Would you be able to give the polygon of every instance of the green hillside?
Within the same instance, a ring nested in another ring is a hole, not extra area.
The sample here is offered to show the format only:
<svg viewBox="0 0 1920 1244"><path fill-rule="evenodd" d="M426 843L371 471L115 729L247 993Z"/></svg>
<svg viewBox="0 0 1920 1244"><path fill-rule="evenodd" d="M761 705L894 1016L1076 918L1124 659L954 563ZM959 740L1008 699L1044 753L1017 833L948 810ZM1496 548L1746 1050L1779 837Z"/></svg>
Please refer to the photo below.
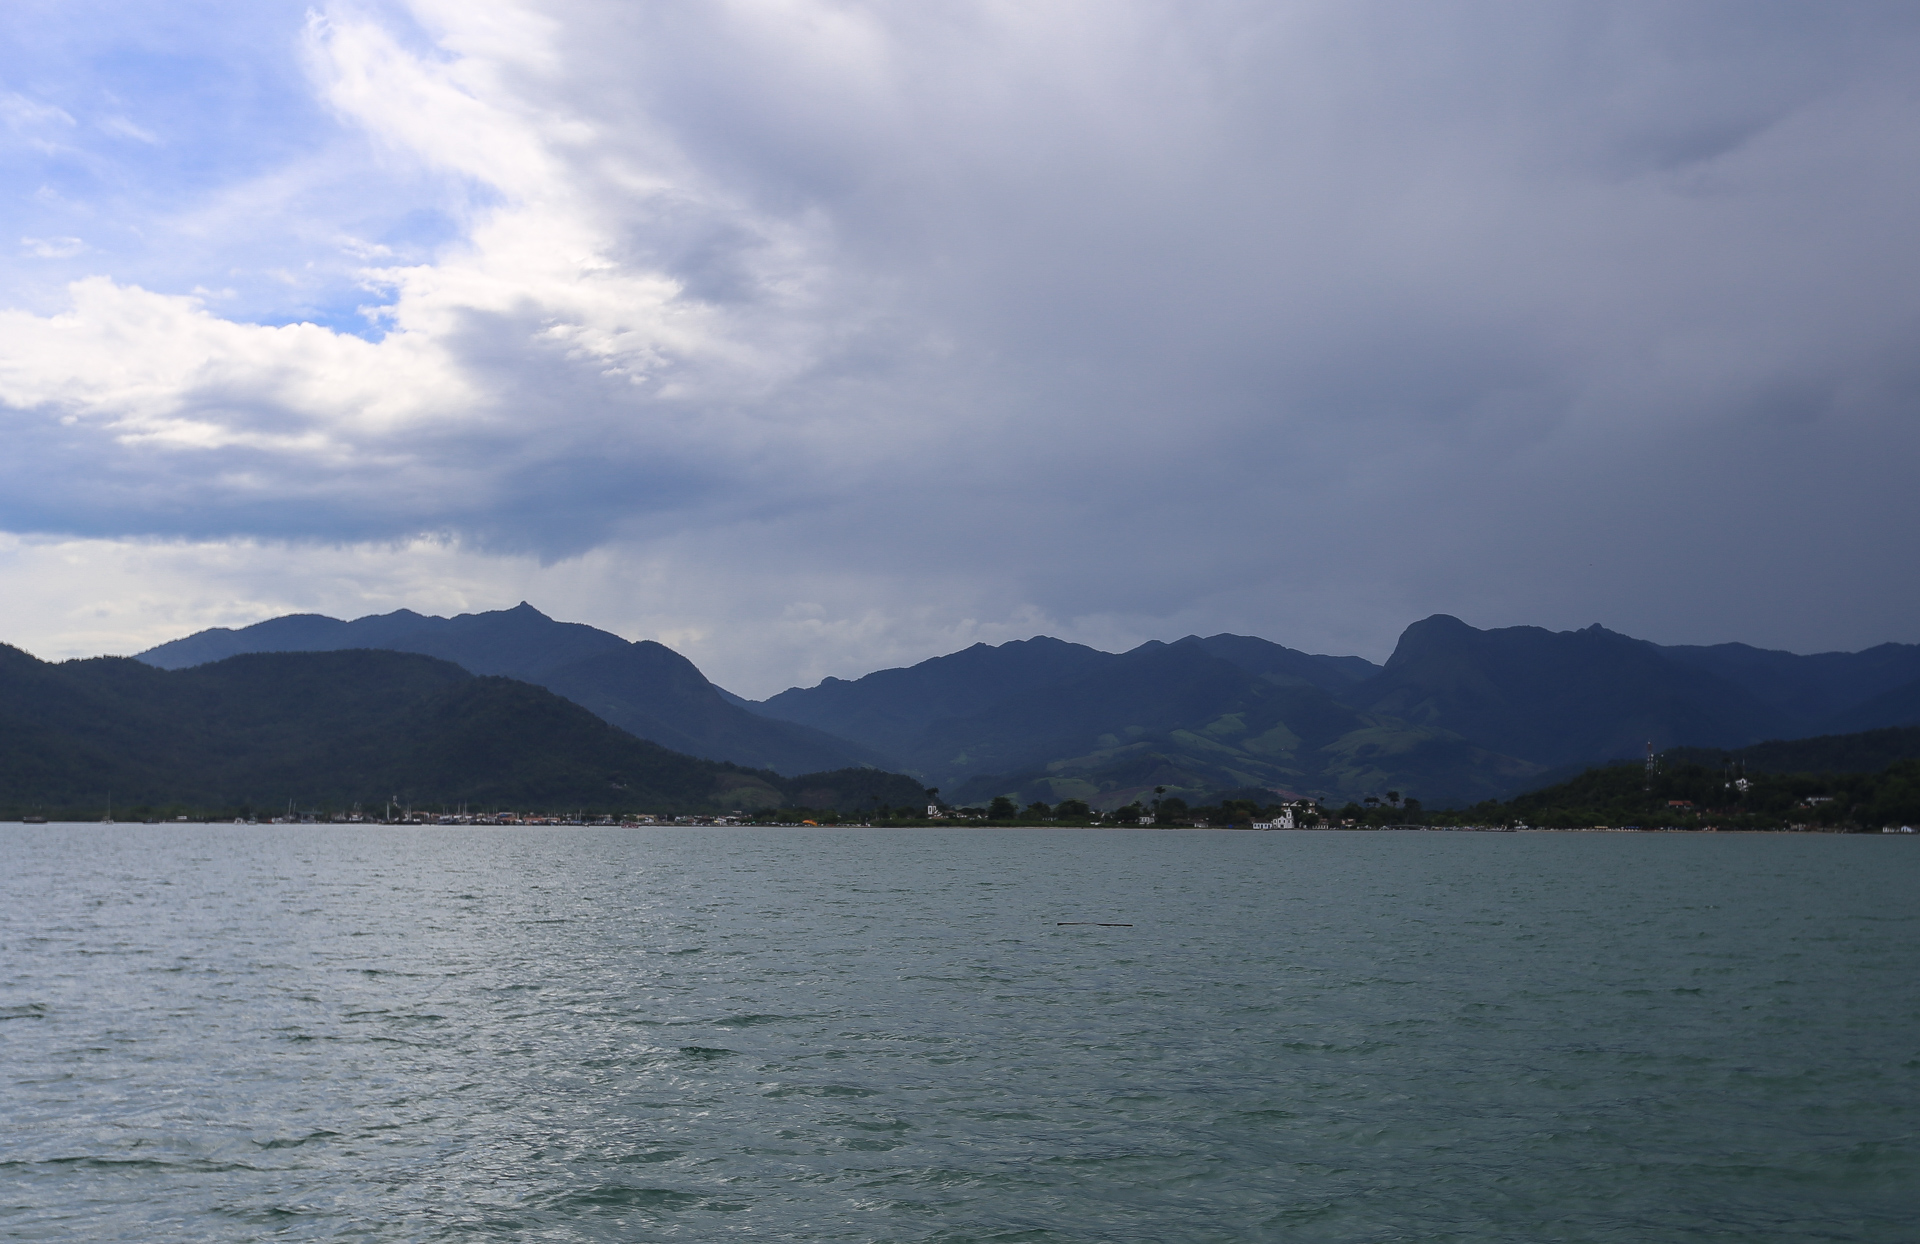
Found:
<svg viewBox="0 0 1920 1244"><path fill-rule="evenodd" d="M858 769L784 778L776 773L690 757L631 736L550 691L503 677L476 677L445 661L414 654L366 650L245 655L173 672L118 657L52 664L0 645L0 816L99 819L111 803L124 816L159 813L216 816L301 810L381 809L391 797L420 810L446 810L463 803L476 810L697 813L787 804L803 789L820 806L886 793L889 802L917 801L923 789L910 778Z"/></svg>

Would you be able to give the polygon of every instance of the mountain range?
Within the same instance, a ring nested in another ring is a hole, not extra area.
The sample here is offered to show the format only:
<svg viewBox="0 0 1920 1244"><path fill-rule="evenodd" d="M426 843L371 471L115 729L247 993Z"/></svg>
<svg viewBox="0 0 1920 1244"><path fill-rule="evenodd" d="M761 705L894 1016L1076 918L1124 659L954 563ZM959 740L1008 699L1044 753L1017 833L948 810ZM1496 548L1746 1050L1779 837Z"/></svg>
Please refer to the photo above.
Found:
<svg viewBox="0 0 1920 1244"><path fill-rule="evenodd" d="M1378 675L1378 668L1358 658L1317 658L1251 637L1225 635L1146 644L1118 655L1046 638L971 649L912 667L780 694L758 705L758 709L872 746L887 739L899 765L969 803L1008 793L1021 802L1081 799L1101 808L1127 803L1163 785L1189 799L1244 788L1327 794L1401 782L1451 798L1483 798L1537 773L1540 767L1486 751L1446 731L1357 711L1351 697Z"/></svg>
<svg viewBox="0 0 1920 1244"><path fill-rule="evenodd" d="M247 654L173 671L118 657L48 664L14 648L0 646L0 810L97 819L110 807L205 814L277 813L289 805L344 810L359 802L376 811L391 797L406 805L544 811L712 812L795 804L818 807L919 804L924 792L915 780L862 767L795 777L687 756L639 739L546 689L505 677L476 676L449 662L418 654L372 650Z"/></svg>
<svg viewBox="0 0 1920 1244"><path fill-rule="evenodd" d="M1140 797L1163 785L1187 798L1245 786L1343 799L1397 788L1436 803L1458 803L1511 793L1565 770L1675 744L1736 748L1765 739L1920 723L1920 645L1885 644L1862 653L1803 656L1735 644L1667 648L1594 626L1565 633L1530 627L1479 630L1445 614L1410 625L1384 667L1353 657L1317 657L1247 636L1188 637L1112 655L1050 639L975 648L906 668L784 692L758 705L758 710L874 746L889 746L899 764L969 801L1004 793L1023 801L1080 798L1104 807Z"/></svg>
<svg viewBox="0 0 1920 1244"><path fill-rule="evenodd" d="M1795 654L1735 644L1665 647L1595 626L1561 633L1531 626L1481 630L1443 614L1409 625L1384 667L1358 657L1308 654L1258 637L1225 634L1146 644L1115 654L1045 636L958 652L851 680L832 678L752 703L711 684L692 663L664 646L552 620L525 603L512 610L436 619L406 611L343 622L306 614L194 635L140 654L147 663L178 669L242 652L355 647L397 648L445 658L476 674L504 674L543 685L631 733L696 756L787 773L862 765L901 770L941 790L949 803L1083 799L1097 807L1116 807L1164 788L1192 801L1246 789L1345 800L1397 788L1434 806L1507 796L1582 766L1678 745L1737 749L1765 740L1920 724L1920 645L1886 644L1858 653Z"/></svg>
<svg viewBox="0 0 1920 1244"><path fill-rule="evenodd" d="M584 624L557 622L524 602L512 609L442 618L402 610L346 622L318 615L289 615L237 630L216 627L142 652L137 659L164 669L182 669L246 653L375 649L414 652L451 662L473 674L508 677L548 688L634 735L687 754L790 775L848 767L887 766L882 755L813 729L759 715L709 682L689 660L653 640L633 642Z"/></svg>

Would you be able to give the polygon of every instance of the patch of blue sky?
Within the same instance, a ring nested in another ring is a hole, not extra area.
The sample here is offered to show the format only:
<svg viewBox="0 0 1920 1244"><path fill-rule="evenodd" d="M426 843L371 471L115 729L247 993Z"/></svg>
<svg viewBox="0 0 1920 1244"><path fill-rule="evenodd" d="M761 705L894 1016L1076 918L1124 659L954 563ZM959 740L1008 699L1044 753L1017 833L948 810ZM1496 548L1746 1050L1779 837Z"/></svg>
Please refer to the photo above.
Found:
<svg viewBox="0 0 1920 1244"><path fill-rule="evenodd" d="M0 302L46 313L60 308L68 281L99 274L164 293L200 295L221 316L258 323L310 321L362 335L383 331L360 310L380 299L363 277L364 268L430 262L436 249L457 238L477 202L474 189L370 150L367 140L324 107L304 59L303 39L311 11L305 0L86 0L12 0L0 10L0 175L17 192L0 199ZM400 22L398 34L417 41L418 33Z"/></svg>
<svg viewBox="0 0 1920 1244"><path fill-rule="evenodd" d="M319 325L335 332L376 342L384 338L390 329L382 294L378 291L349 286L324 288L312 291L305 297L285 300L286 305L271 313L248 315L224 315L228 319L274 327L305 323ZM212 308L218 312L224 310L216 305Z"/></svg>
<svg viewBox="0 0 1920 1244"><path fill-rule="evenodd" d="M231 305L217 310L230 319L275 326L296 323L311 323L376 342L388 333L390 325L384 313L390 292L383 284L364 275L365 270L431 263L442 246L457 241L464 234L460 221L448 211L425 207L412 209L393 219L361 221L353 241L343 249L344 268L270 273L267 277L281 286L277 291L262 291L243 298L239 290L227 288L218 295Z"/></svg>
<svg viewBox="0 0 1920 1244"><path fill-rule="evenodd" d="M169 4L24 2L9 4L0 18L0 79L6 90L36 106L57 108L67 116L44 171L76 196L106 193L136 185L146 202L159 207L240 177L259 174L298 156L325 115L301 64L301 34L306 20L304 4L270 0L244 6L200 0Z"/></svg>

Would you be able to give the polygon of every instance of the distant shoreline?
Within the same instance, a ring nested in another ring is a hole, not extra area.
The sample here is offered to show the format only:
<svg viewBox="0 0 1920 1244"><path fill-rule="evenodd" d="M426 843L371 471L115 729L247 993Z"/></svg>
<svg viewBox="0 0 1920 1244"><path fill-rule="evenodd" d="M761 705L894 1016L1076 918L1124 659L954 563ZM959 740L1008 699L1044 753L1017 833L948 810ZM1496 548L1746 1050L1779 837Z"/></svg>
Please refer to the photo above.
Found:
<svg viewBox="0 0 1920 1244"><path fill-rule="evenodd" d="M673 830L747 830L826 831L865 830L894 833L1018 831L1160 833L1186 834L1217 833L1274 835L1449 834L1601 834L1618 835L1818 837L1835 838L1920 838L1920 834L1886 831L1855 831L1779 829L1692 829L1665 827L1461 827L1457 826L1319 827L1278 830L1254 830L1244 826L1178 826L937 823L877 826L863 822L821 825L736 823L732 824L518 824L350 823L318 822L306 824L265 822L237 825L230 820L192 821L32 821L0 819L0 826L66 829L137 828L145 829L216 828L247 830L467 830L552 832L557 830L646 831Z"/></svg>

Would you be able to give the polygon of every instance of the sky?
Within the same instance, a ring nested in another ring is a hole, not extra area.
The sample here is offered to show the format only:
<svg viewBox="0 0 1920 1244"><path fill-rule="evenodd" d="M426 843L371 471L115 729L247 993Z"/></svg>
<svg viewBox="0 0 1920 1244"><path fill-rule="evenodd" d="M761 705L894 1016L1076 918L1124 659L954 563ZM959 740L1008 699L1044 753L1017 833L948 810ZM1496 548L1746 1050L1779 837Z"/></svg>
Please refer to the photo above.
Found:
<svg viewBox="0 0 1920 1244"><path fill-rule="evenodd" d="M1041 633L1109 648L1223 630L1382 661L1407 623L1440 611L1479 625L1604 626L1668 644L1739 641L1809 653L1920 640L1920 9L1881 3L1499 3L733 0L8 0L0 32L0 639L49 659L117 652L287 613L464 612L516 605L679 648L721 684L749 696Z"/></svg>

